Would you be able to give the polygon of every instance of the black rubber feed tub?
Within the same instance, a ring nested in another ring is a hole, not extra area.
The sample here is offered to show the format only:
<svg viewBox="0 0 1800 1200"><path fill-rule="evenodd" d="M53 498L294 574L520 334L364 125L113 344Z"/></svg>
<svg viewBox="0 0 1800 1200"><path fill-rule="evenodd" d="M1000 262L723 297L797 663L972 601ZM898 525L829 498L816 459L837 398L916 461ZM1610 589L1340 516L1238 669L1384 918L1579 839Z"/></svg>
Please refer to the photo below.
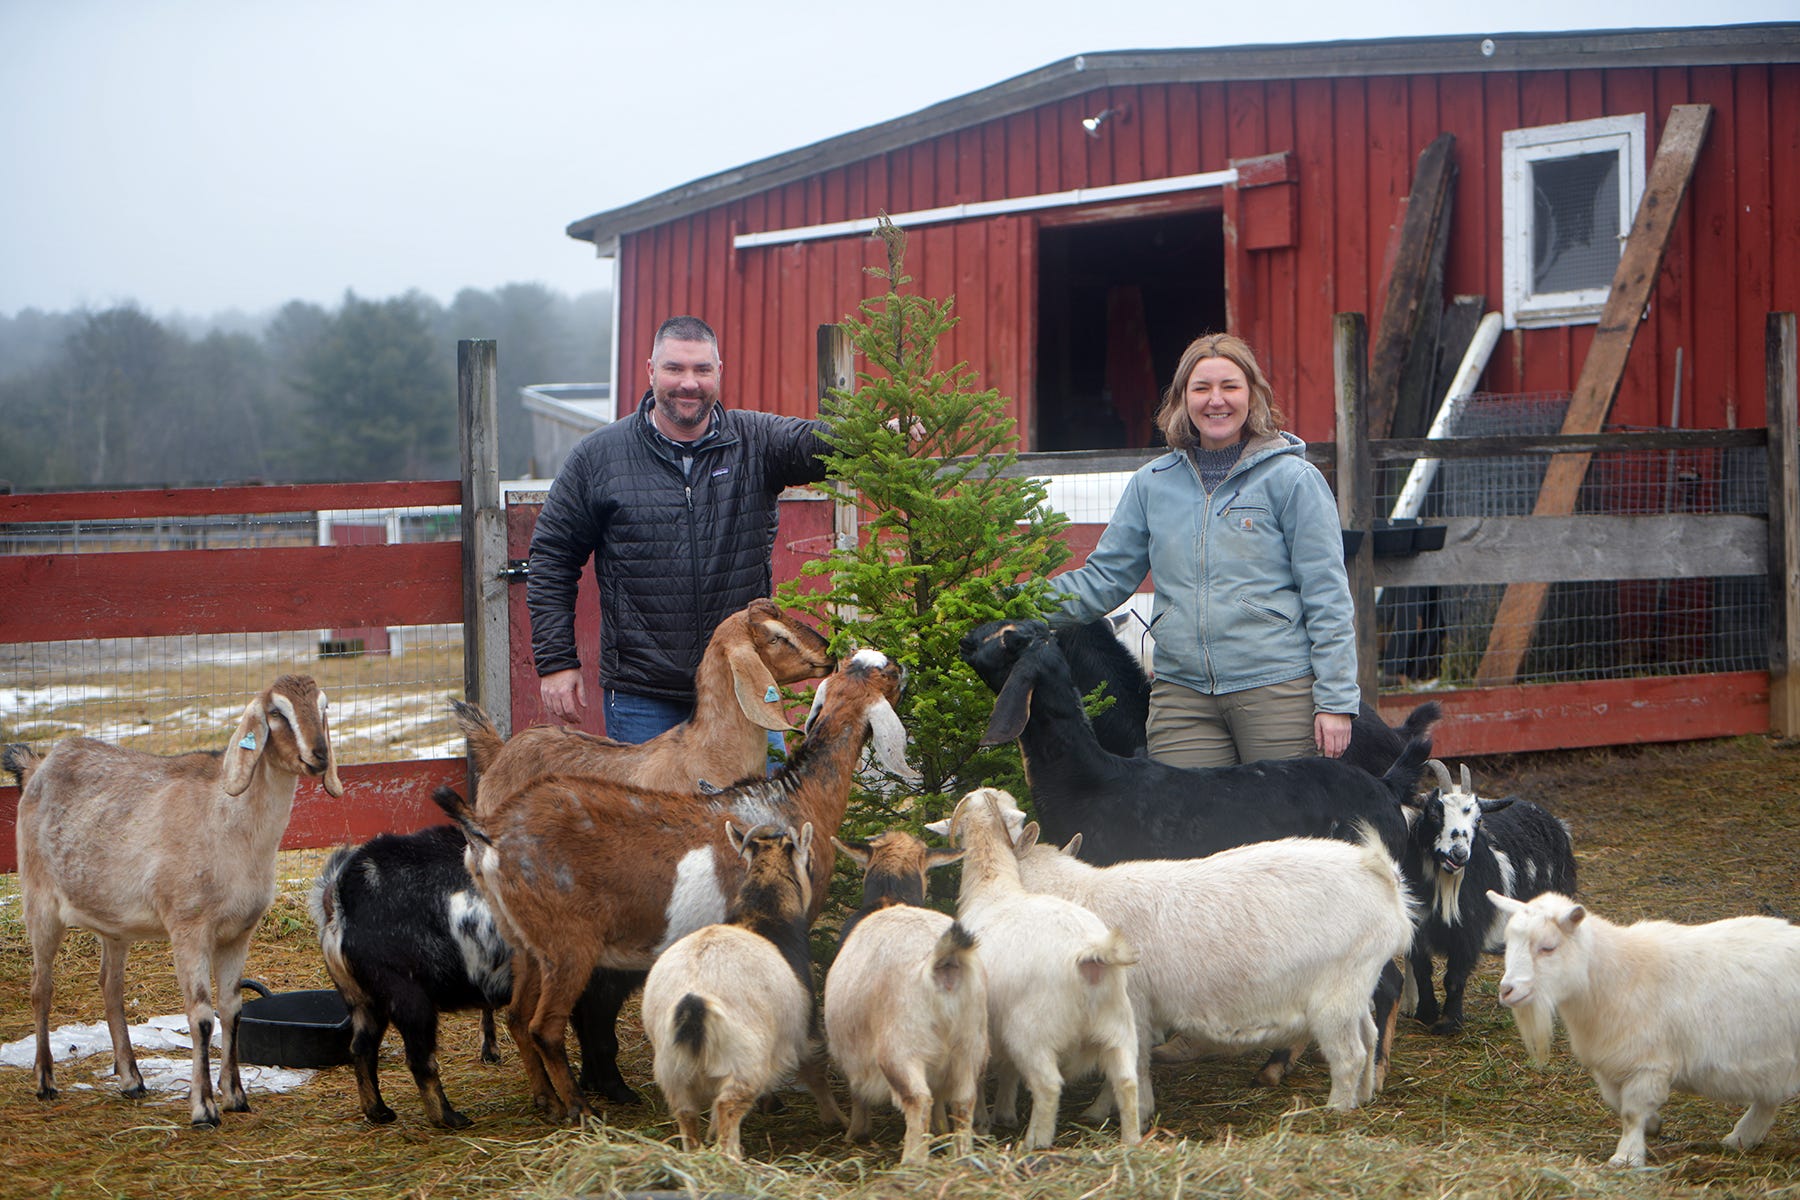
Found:
<svg viewBox="0 0 1800 1200"><path fill-rule="evenodd" d="M242 1004L238 1035L238 1056L241 1063L296 1068L320 1068L351 1063L351 1031L348 1010L336 989L272 993L259 980L241 979L239 987L257 992L259 997Z"/></svg>

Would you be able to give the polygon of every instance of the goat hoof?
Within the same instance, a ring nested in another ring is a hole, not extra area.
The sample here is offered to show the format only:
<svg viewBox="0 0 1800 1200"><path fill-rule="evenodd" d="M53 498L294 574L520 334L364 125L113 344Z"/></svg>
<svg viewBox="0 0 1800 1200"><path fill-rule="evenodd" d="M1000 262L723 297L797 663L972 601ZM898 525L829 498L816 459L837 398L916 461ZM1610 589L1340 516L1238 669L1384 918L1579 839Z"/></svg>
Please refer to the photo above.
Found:
<svg viewBox="0 0 1800 1200"><path fill-rule="evenodd" d="M1462 1030L1463 1022L1456 1019L1444 1018L1437 1021L1431 1025L1431 1032L1436 1035L1445 1036L1457 1034Z"/></svg>
<svg viewBox="0 0 1800 1200"><path fill-rule="evenodd" d="M247 1095L233 1100L223 1106L225 1111L238 1112L247 1112L251 1111L251 1107L248 1102Z"/></svg>
<svg viewBox="0 0 1800 1200"><path fill-rule="evenodd" d="M141 1083L122 1088L121 1095L129 1099L137 1099L142 1098L148 1094L148 1089ZM56 1093L53 1088L49 1094L53 1097ZM42 1098L43 1093L39 1092Z"/></svg>
<svg viewBox="0 0 1800 1200"><path fill-rule="evenodd" d="M36 1093L36 1097L41 1100L55 1100L59 1095L59 1091L54 1085L44 1085L39 1088Z"/></svg>
<svg viewBox="0 0 1800 1200"><path fill-rule="evenodd" d="M457 1110L446 1108L442 1115L441 1126L445 1128L454 1129L466 1128L472 1125L472 1120Z"/></svg>
<svg viewBox="0 0 1800 1200"><path fill-rule="evenodd" d="M641 1095L622 1081L602 1083L596 1086L582 1085L582 1090L591 1095L597 1095L612 1103L623 1105L638 1105L643 1103Z"/></svg>
<svg viewBox="0 0 1800 1200"><path fill-rule="evenodd" d="M483 1049L480 1056L480 1060L485 1063L496 1064L500 1063L502 1060L501 1056L497 1050L489 1049Z"/></svg>
<svg viewBox="0 0 1800 1200"><path fill-rule="evenodd" d="M216 1109L192 1116L191 1124L194 1128L217 1127L221 1126L221 1119Z"/></svg>
<svg viewBox="0 0 1800 1200"><path fill-rule="evenodd" d="M375 1124L385 1124L392 1123L396 1118L396 1112L384 1104L364 1110L366 1119Z"/></svg>

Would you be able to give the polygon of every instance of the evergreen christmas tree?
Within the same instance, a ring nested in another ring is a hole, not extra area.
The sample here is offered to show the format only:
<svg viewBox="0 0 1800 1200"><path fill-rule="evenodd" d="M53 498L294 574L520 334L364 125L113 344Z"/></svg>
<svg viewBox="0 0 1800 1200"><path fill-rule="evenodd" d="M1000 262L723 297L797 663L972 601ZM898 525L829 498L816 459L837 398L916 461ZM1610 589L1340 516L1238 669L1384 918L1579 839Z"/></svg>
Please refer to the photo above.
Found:
<svg viewBox="0 0 1800 1200"><path fill-rule="evenodd" d="M1008 473L1017 461L1015 424L997 390L981 390L966 362L941 370L934 365L938 341L954 325L953 300L938 301L905 292L905 232L882 215L878 232L887 249L888 266L867 271L886 286L841 325L861 361L855 392L832 389L823 406L833 452L826 460L830 478L848 486L859 513L859 543L806 566L806 575L829 574L830 587L819 594L789 592L786 601L814 609L835 629L833 649L842 654L862 645L884 651L909 671L899 711L911 738L910 758L924 778L916 798L903 798L892 787L866 792L854 803L846 832L856 834L902 821L911 825L943 816L963 789L985 783L1019 783L1017 748L978 746L995 697L958 657L959 638L974 625L994 618L1039 616L1048 590L1045 579L1070 553L1057 534L1068 520L1046 508L1044 482Z"/></svg>

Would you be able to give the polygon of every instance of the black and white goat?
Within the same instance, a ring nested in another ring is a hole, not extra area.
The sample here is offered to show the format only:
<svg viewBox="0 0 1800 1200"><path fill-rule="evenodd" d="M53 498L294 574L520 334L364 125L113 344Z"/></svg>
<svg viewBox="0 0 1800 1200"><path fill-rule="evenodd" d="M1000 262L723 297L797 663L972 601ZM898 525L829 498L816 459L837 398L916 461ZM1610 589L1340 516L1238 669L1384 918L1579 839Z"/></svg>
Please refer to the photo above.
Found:
<svg viewBox="0 0 1800 1200"><path fill-rule="evenodd" d="M1475 794L1467 764L1461 765L1461 786L1454 785L1445 764L1433 759L1428 764L1441 786L1408 804L1412 816L1405 870L1420 892L1424 913L1410 955L1410 971L1401 1006L1440 1035L1461 1030L1466 984L1482 953L1501 953L1507 916L1488 899L1489 890L1522 901L1546 892L1574 895L1577 869L1567 826L1540 806L1516 797L1485 799ZM1444 998L1441 1010L1433 989L1433 954L1445 955Z"/></svg>
<svg viewBox="0 0 1800 1200"><path fill-rule="evenodd" d="M392 1122L396 1114L382 1101L376 1059L388 1024L398 1027L409 1066L431 1122L445 1128L462 1128L471 1122L452 1106L441 1085L436 1059L438 1012L483 1008L484 1056L493 1055L492 1009L506 1006L512 991L511 948L499 934L490 910L464 867L465 837L455 826L434 826L407 835L384 834L361 846L341 848L332 854L310 894L309 903L328 971L351 1013L353 1058L362 1110L372 1123Z"/></svg>

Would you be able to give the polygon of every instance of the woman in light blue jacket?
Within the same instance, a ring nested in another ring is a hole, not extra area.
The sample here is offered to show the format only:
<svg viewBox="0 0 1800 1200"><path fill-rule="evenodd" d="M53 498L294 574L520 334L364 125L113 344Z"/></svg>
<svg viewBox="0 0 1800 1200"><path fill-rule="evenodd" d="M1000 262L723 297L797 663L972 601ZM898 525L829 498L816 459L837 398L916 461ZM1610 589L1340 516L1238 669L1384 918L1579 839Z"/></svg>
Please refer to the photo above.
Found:
<svg viewBox="0 0 1800 1200"><path fill-rule="evenodd" d="M1212 766L1321 753L1335 758L1344 752L1359 705L1353 615L1335 501L1321 472L1305 460L1302 440L1279 429L1271 388L1248 345L1228 333L1197 338L1185 351L1156 417L1172 451L1135 472L1087 564L1054 579L1063 605L1054 623L1089 621L1123 604L1149 573L1154 582L1154 675L1147 732L1150 757L1182 766Z"/></svg>

